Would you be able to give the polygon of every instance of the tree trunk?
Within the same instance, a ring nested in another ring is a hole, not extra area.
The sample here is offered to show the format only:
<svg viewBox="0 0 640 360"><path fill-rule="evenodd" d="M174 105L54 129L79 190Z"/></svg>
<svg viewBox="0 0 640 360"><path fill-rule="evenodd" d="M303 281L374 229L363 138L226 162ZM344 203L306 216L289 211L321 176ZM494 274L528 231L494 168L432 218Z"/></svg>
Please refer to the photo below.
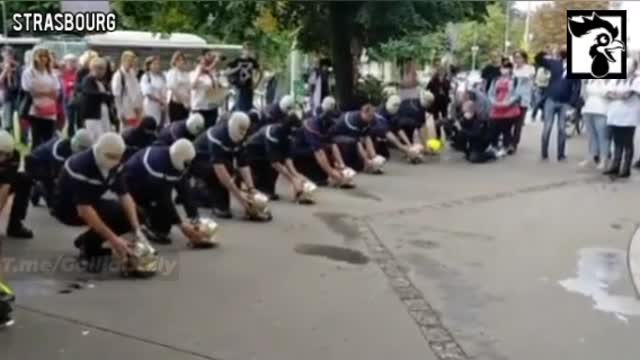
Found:
<svg viewBox="0 0 640 360"><path fill-rule="evenodd" d="M353 110L356 106L354 99L354 85L353 81L354 75L353 60L351 50L351 39L353 33L350 16L351 12L349 8L349 3L338 2L337 1L329 3L329 13L330 23L332 59L336 84L337 100L342 110Z"/></svg>

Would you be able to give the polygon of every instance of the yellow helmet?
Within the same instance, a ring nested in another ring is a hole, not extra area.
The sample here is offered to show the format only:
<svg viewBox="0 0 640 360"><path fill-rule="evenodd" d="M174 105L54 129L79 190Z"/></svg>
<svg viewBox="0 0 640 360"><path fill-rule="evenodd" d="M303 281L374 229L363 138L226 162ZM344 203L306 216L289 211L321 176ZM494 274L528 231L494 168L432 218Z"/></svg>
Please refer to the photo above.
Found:
<svg viewBox="0 0 640 360"><path fill-rule="evenodd" d="M437 154L441 152L443 148L443 144L441 140L434 138L427 140L425 146L426 150L430 153L432 153Z"/></svg>

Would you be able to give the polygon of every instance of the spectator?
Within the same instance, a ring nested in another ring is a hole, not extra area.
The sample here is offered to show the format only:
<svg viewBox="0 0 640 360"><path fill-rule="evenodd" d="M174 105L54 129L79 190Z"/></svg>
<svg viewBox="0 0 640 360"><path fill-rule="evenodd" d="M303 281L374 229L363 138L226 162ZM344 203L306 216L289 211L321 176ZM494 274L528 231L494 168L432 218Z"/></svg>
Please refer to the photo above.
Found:
<svg viewBox="0 0 640 360"><path fill-rule="evenodd" d="M57 102L60 88L60 80L53 74L52 67L52 60L48 50L43 48L39 48L33 51L33 61L30 68L23 72L21 81L24 91L29 93L31 98L31 105L29 109L27 117L31 128L32 136L32 149L52 138L55 131L55 123L58 113L58 106Z"/></svg>
<svg viewBox="0 0 640 360"><path fill-rule="evenodd" d="M190 76L191 88L191 108L193 112L197 112L201 114L205 120L205 125L207 129L215 124L218 117L218 108L224 101L224 91L219 82L216 68L219 62L219 55L206 49L201 58L199 64L192 72Z"/></svg>
<svg viewBox="0 0 640 360"><path fill-rule="evenodd" d="M311 97L310 102L312 113L317 113L323 99L330 95L330 71L331 63L329 59L323 58L318 61L318 66L313 69L309 77L308 81Z"/></svg>
<svg viewBox="0 0 640 360"><path fill-rule="evenodd" d="M0 90L2 94L2 104L3 108L2 115L2 127L10 133L13 134L13 125L14 115L18 109L19 104L20 86L20 70L15 54L15 50L9 47L5 47L2 52L2 71L0 74Z"/></svg>
<svg viewBox="0 0 640 360"><path fill-rule="evenodd" d="M73 122L76 129L84 127L83 120L81 115L85 110L81 108L84 102L82 98L81 85L83 78L89 74L89 64L93 59L98 57L98 53L91 50L86 50L78 59L78 68L75 80L74 89L74 98L73 102L75 109L75 115L76 117Z"/></svg>
<svg viewBox="0 0 640 360"><path fill-rule="evenodd" d="M181 51L178 51L173 54L171 61L171 68L167 75L167 87L170 94L170 99L168 107L168 117L171 122L186 120L189 116L191 88L190 87L190 75L187 69L187 64L185 56Z"/></svg>
<svg viewBox="0 0 640 360"><path fill-rule="evenodd" d="M162 127L165 121L165 116L167 108L167 86L165 77L161 70L160 58L156 56L151 56L146 59L144 64L145 72L140 81L140 86L144 97L143 106L143 112L144 116L150 116L155 119L159 128Z"/></svg>
<svg viewBox="0 0 640 360"><path fill-rule="evenodd" d="M517 91L517 81L513 75L513 64L509 62L504 62L501 67L501 74L491 85L488 95L492 105L490 113L491 120L493 121L496 132L493 145L496 149L500 148L497 156L503 156L505 152L510 155L515 153L512 135L512 130L514 124L520 116L521 109L520 104L521 104L519 95ZM499 147L500 136L502 136L502 148Z"/></svg>
<svg viewBox="0 0 640 360"><path fill-rule="evenodd" d="M605 174L610 175L615 177L628 178L630 175L631 164L633 160L635 130L639 120L640 108L640 77L635 73L638 68L638 63L635 59L627 58L627 79L616 80L616 84L608 91L607 96L610 102L607 113L607 123L610 127L613 136L614 148L614 153L611 165Z"/></svg>
<svg viewBox="0 0 640 360"><path fill-rule="evenodd" d="M485 92L488 92L490 87L494 80L500 76L500 72L501 56L497 53L492 53L490 60L491 62L484 67L481 72L481 76L483 80L484 88Z"/></svg>
<svg viewBox="0 0 640 360"><path fill-rule="evenodd" d="M558 120L557 127L557 145L558 149L557 156L558 161L562 161L566 160L566 155L565 151L566 143L566 138L565 125L568 112L573 110L578 107L580 99L580 90L581 84L579 80L567 78L567 61L566 63L567 52L565 46L558 51L559 57L558 59L547 58L542 60L541 65L549 70L551 74L547 96L544 107L544 125L542 137L542 160L548 159L548 150L550 137L556 116Z"/></svg>
<svg viewBox="0 0 640 360"><path fill-rule="evenodd" d="M607 162L610 156L610 133L607 124L608 100L606 96L609 88L611 88L612 82L607 80L596 79L586 81L583 93L585 104L582 110L583 120L588 132L589 137L588 156L579 166L584 167L590 165L596 165L599 170L605 170L607 167Z"/></svg>
<svg viewBox="0 0 640 360"><path fill-rule="evenodd" d="M435 74L428 83L427 88L434 96L434 101L432 105L428 110L432 114L435 124L436 135L438 139L442 139L442 123L448 118L448 110L450 99L451 81L443 67L438 67Z"/></svg>
<svg viewBox="0 0 640 360"><path fill-rule="evenodd" d="M237 96L234 110L248 112L253 108L253 104L254 88L256 84L259 84L262 79L262 73L260 67L251 50L248 44L244 44L240 57L235 59L228 64L229 69L226 74L230 81L237 89Z"/></svg>
<svg viewBox="0 0 640 360"><path fill-rule="evenodd" d="M84 112L83 116L86 129L90 132L94 141L96 141L103 134L111 131L111 112L110 108L113 103L113 96L108 90L103 81L106 71L107 66L106 61L102 58L96 58L91 61L90 68L90 73L82 80L81 91L83 92Z"/></svg>
<svg viewBox="0 0 640 360"><path fill-rule="evenodd" d="M546 99L546 94L550 79L551 75L548 69L542 66L541 66L543 59L549 56L547 52L541 52L535 56L535 61L536 71L534 83L535 85L535 89L533 93L532 105L533 109L532 116L532 121L535 121L537 117L538 111L544 110L544 103Z"/></svg>
<svg viewBox="0 0 640 360"><path fill-rule="evenodd" d="M535 72L534 68L528 64L528 54L522 50L514 51L513 57L514 61L514 67L513 74L517 81L517 87L516 91L520 98L520 104L521 110L520 117L515 121L513 131L513 150L516 151L520 142L522 129L529 107L531 103L533 87L533 79Z"/></svg>
<svg viewBox="0 0 640 360"><path fill-rule="evenodd" d="M129 128L133 128L137 127L142 117L142 107L143 99L135 68L137 60L136 55L131 51L124 51L121 56L120 63L120 67L113 75L111 82L111 87L117 114L118 121L120 122L122 131Z"/></svg>
<svg viewBox="0 0 640 360"><path fill-rule="evenodd" d="M63 98L64 110L68 126L67 128L68 136L72 138L76 131L75 107L73 102L74 96L74 89L77 72L77 56L69 54L64 57L64 67L61 75L62 81Z"/></svg>

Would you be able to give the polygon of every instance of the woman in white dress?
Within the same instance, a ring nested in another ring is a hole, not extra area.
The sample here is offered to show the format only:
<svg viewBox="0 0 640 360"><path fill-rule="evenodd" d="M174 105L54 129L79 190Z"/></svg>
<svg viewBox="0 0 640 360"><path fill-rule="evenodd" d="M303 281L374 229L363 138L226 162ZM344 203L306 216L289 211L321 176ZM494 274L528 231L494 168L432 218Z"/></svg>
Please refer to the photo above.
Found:
<svg viewBox="0 0 640 360"><path fill-rule="evenodd" d="M167 82L164 75L161 70L160 57L152 56L145 59L145 73L140 80L142 93L144 97L143 106L143 111L144 115L153 117L156 121L159 128L163 126L165 121L167 106Z"/></svg>
<svg viewBox="0 0 640 360"><path fill-rule="evenodd" d="M111 87L118 116L121 126L121 130L137 127L142 118L142 95L136 72L136 68L137 56L131 51L124 51L121 56L120 67L113 75L111 82Z"/></svg>
<svg viewBox="0 0 640 360"><path fill-rule="evenodd" d="M187 69L188 67L185 56L181 51L178 51L173 54L171 62L171 68L167 74L167 87L170 94L170 98L168 106L168 113L169 121L173 122L187 119L190 112L190 100L191 96L190 73Z"/></svg>

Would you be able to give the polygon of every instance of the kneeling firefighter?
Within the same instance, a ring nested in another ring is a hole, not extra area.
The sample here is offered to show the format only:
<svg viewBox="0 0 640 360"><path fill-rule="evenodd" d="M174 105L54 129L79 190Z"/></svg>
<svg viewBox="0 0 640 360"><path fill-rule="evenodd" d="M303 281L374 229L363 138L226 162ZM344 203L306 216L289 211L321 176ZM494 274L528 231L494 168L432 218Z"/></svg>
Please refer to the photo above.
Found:
<svg viewBox="0 0 640 360"><path fill-rule="evenodd" d="M191 175L205 185L205 190L211 197L212 214L221 218L231 218L232 214L230 210L230 194L232 194L245 210L246 217L251 220L262 221L271 220L271 215L267 208L268 197L258 192L255 188L251 171L246 162L243 146L250 126L250 118L243 112L233 112L227 122L219 123L211 127L197 138L194 144L196 149L196 156L191 168ZM243 191L235 182L233 176L238 172L247 189Z"/></svg>
<svg viewBox="0 0 640 360"><path fill-rule="evenodd" d="M157 130L158 124L154 118L150 116L144 116L137 127L128 129L123 132L122 137L126 146L125 153L123 159L124 161L138 151L151 145L157 139Z"/></svg>
<svg viewBox="0 0 640 360"><path fill-rule="evenodd" d="M301 174L297 170L290 156L291 150L291 135L300 125L300 120L296 114L289 114L280 123L267 125L251 136L247 141L245 147L247 163L249 164L256 188L263 193L269 196L271 200L278 200L280 196L276 195L276 181L280 174L292 184L295 201L305 204L312 203L311 191L315 190L315 185L310 182Z"/></svg>
<svg viewBox="0 0 640 360"><path fill-rule="evenodd" d="M106 133L99 138L92 148L74 155L65 162L55 190L52 213L63 224L71 226L89 226L88 230L81 234L75 239L74 244L81 252L81 257L88 262L87 271L98 272L102 271L104 257L114 253L122 261L123 265L134 266L133 270L148 271L153 272L153 269L138 269L135 265L140 259L137 254L140 247L147 248L146 254L153 253L139 223L135 203L127 189L121 163L126 147L122 137L115 133ZM115 193L119 199L102 198L108 190ZM122 236L128 233L133 233L133 240L129 241ZM103 249L104 242L109 244L111 249Z"/></svg>
<svg viewBox="0 0 640 360"><path fill-rule="evenodd" d="M331 130L340 115L336 108L336 100L330 96L323 99L320 112L305 120L300 129L294 133L291 154L296 169L303 175L317 185L324 186L330 183L337 186L348 187L353 187L352 178L344 177L344 171L347 169L341 155L340 150L333 140Z"/></svg>
<svg viewBox="0 0 640 360"><path fill-rule="evenodd" d="M333 140L339 147L346 166L357 171L363 171L378 174L383 174L382 168L385 162L385 158L377 154L371 137L372 126L375 120L375 109L372 105L367 103L361 107L360 111L355 111L344 113L331 130L333 136Z"/></svg>
<svg viewBox="0 0 640 360"><path fill-rule="evenodd" d="M8 237L29 239L33 237L33 232L24 226L23 222L26 217L29 204L29 196L32 186L32 180L23 172L19 171L20 161L20 154L15 148L14 137L4 130L0 130L0 211L5 208L11 194L15 195L14 196L10 211L6 234Z"/></svg>
<svg viewBox="0 0 640 360"><path fill-rule="evenodd" d="M172 243L169 234L172 226L177 225L188 240L195 246L200 246L201 237L193 224L198 218L198 209L190 195L186 175L195 156L195 150L192 143L186 139L180 139L170 146L154 145L140 151L133 155L126 163L124 167L127 186L139 209L144 223L143 230L149 240L163 244ZM175 189L182 200L182 204L190 221L181 218L172 200L172 192Z"/></svg>
<svg viewBox="0 0 640 360"><path fill-rule="evenodd" d="M394 147L402 152L411 163L419 163L422 159L422 147L418 144L413 144L412 139L406 136L405 132L399 128L397 115L402 101L398 95L392 95L387 100L380 108L376 114L372 131L372 136L376 152L387 159L390 158L389 143Z"/></svg>
<svg viewBox="0 0 640 360"><path fill-rule="evenodd" d="M192 142L205 130L205 124L204 119L200 113L193 113L185 120L173 122L168 125L161 130L158 135L155 144L169 146L181 139L186 139Z"/></svg>
<svg viewBox="0 0 640 360"><path fill-rule="evenodd" d="M90 132L85 129L79 129L71 139L64 139L54 138L36 147L30 154L25 157L25 171L31 178L35 184L32 194L31 201L34 206L38 205L41 195L45 199L47 206L51 206L51 199L53 192L55 182L65 161L72 155L85 150L91 147L93 140Z"/></svg>

